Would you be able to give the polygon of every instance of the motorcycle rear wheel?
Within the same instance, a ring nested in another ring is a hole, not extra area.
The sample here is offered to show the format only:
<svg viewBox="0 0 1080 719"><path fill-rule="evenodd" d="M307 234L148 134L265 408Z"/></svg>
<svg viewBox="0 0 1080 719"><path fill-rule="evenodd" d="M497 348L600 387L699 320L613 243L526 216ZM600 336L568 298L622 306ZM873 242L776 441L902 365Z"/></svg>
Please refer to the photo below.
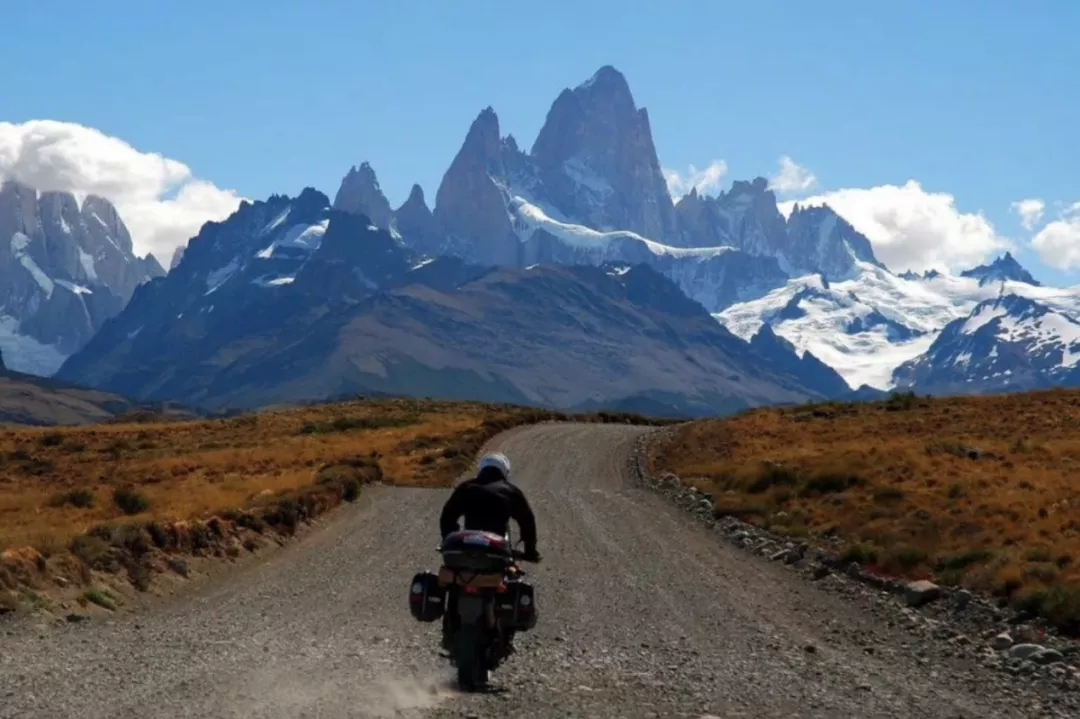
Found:
<svg viewBox="0 0 1080 719"><path fill-rule="evenodd" d="M461 626L458 632L455 648L455 661L457 669L459 688L466 691L475 691L483 688L488 683L488 671L486 663L486 655L483 644L483 635L480 626L468 625Z"/></svg>

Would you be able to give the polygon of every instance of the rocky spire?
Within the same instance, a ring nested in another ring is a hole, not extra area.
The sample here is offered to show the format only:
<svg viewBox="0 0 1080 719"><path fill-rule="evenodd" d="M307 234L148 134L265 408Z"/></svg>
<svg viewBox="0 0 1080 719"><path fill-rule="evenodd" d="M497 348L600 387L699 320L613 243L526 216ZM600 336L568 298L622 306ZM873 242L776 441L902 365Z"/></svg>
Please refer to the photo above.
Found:
<svg viewBox="0 0 1080 719"><path fill-rule="evenodd" d="M379 185L375 172L368 162L364 162L358 167L353 166L343 179L335 198L332 208L345 212L365 215L379 228L388 229L390 225L391 208Z"/></svg>
<svg viewBox="0 0 1080 719"><path fill-rule="evenodd" d="M512 266L518 264L521 250L507 212L507 198L502 187L495 181L504 179L505 173L502 161L502 145L499 135L499 121L493 109L489 107L483 110L473 122L462 146L445 174L437 192L434 218L453 246L461 248L465 257L486 263Z"/></svg>
<svg viewBox="0 0 1080 719"><path fill-rule="evenodd" d="M565 89L554 102L530 153L550 198L566 214L591 227L631 230L657 241L678 242L678 234L674 207L663 176L653 141L647 111L637 108L625 77L613 67L604 66L588 80L572 90Z"/></svg>
<svg viewBox="0 0 1080 719"><path fill-rule="evenodd" d="M434 216L426 203L422 188L418 184L414 184L406 201L394 212L395 227L405 243L425 254L438 254L441 247L442 236Z"/></svg>

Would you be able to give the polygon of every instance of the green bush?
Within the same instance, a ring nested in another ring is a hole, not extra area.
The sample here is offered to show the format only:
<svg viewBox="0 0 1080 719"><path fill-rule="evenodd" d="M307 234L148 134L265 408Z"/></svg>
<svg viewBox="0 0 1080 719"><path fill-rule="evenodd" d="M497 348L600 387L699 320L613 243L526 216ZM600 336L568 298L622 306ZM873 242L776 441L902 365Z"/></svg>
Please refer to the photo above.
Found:
<svg viewBox="0 0 1080 719"><path fill-rule="evenodd" d="M148 498L143 494L132 487L120 487L115 490L113 494L113 500L116 507L125 515L133 515L138 514L147 510L150 504Z"/></svg>
<svg viewBox="0 0 1080 719"><path fill-rule="evenodd" d="M87 601L104 608L113 611L117 609L117 604L115 599L111 593L106 590L97 588L88 588L84 593L84 597Z"/></svg>

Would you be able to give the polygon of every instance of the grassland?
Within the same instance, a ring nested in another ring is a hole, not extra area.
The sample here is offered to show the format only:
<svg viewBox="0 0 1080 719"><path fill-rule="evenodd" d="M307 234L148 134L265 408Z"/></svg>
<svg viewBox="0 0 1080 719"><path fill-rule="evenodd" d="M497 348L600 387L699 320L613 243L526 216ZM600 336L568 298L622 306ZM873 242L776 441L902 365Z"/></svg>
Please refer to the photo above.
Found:
<svg viewBox="0 0 1080 719"><path fill-rule="evenodd" d="M8 427L0 429L0 589L0 605L12 606L17 590L48 591L56 581L67 587L89 584L93 572L127 573L134 585L145 589L156 571L184 572L180 555L236 556L243 548L253 550L260 537L292 534L299 524L343 502L355 500L371 482L416 486L446 486L467 469L484 442L498 432L519 425L566 417L550 412L516 407L409 400L358 401L266 412L225 419L161 422L145 416L137 422L45 429ZM595 414L576 418L586 421L643 422L635 416Z"/></svg>
<svg viewBox="0 0 1080 719"><path fill-rule="evenodd" d="M670 471L714 496L717 514L731 515L789 536L839 544L846 557L882 574L934 580L984 591L1042 615L1072 634L1080 633L1080 391L1057 390L1015 395L929 399L897 394L888 401L864 404L827 404L751 411L732 418L698 422L680 427L669 441L653 448L649 460L655 473Z"/></svg>

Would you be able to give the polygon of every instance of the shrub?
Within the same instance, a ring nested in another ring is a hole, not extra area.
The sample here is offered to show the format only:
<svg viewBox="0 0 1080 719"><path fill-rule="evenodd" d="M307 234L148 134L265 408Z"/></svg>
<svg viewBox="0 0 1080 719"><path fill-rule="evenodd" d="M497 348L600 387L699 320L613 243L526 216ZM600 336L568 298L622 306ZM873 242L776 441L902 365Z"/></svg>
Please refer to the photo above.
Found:
<svg viewBox="0 0 1080 719"><path fill-rule="evenodd" d="M840 493L850 488L864 483L863 479L857 474L843 471L825 471L811 477L803 486L801 492L802 496L807 497L816 495Z"/></svg>
<svg viewBox="0 0 1080 719"><path fill-rule="evenodd" d="M64 442L64 435L58 432L47 432L40 437L39 442L43 447L56 447L62 445Z"/></svg>
<svg viewBox="0 0 1080 719"><path fill-rule="evenodd" d="M766 462L757 477L747 487L748 492L754 494L763 493L776 486L788 486L796 484L798 480L798 475L797 471L783 464L775 462Z"/></svg>
<svg viewBox="0 0 1080 719"><path fill-rule="evenodd" d="M309 423L301 427L299 434L322 434L360 430L368 430L404 427L419 423L421 417L416 414L368 417L344 417L325 422Z"/></svg>
<svg viewBox="0 0 1080 719"><path fill-rule="evenodd" d="M119 459L126 454L133 450L133 445L127 439L119 439L106 446L103 452L111 455L115 459Z"/></svg>
<svg viewBox="0 0 1080 719"><path fill-rule="evenodd" d="M115 490L113 494L113 500L116 507L125 515L134 515L146 511L149 507L149 501L145 495L132 487L120 487Z"/></svg>
<svg viewBox="0 0 1080 719"><path fill-rule="evenodd" d="M974 549L955 554L941 555L937 557L934 565L935 569L940 571L953 570L965 570L974 565L985 562L994 557L993 552L983 549Z"/></svg>
<svg viewBox="0 0 1080 719"><path fill-rule="evenodd" d="M1042 601L1040 613L1056 627L1065 634L1075 637L1080 635L1080 583L1075 582L1067 584L1063 584L1047 589Z"/></svg>
<svg viewBox="0 0 1080 719"><path fill-rule="evenodd" d="M84 488L79 488L59 493L53 496L49 503L53 507L57 507L70 506L78 508L89 508L93 506L94 502L94 495L91 490Z"/></svg>
<svg viewBox="0 0 1080 719"><path fill-rule="evenodd" d="M84 593L84 597L87 601L114 612L117 608L117 604L115 599L111 593L104 589L94 588L88 588Z"/></svg>
<svg viewBox="0 0 1080 719"><path fill-rule="evenodd" d="M883 567L891 571L909 572L922 565L927 559L927 552L917 548L904 546L888 551L882 562Z"/></svg>
<svg viewBox="0 0 1080 719"><path fill-rule="evenodd" d="M917 397L913 391L899 392L893 391L885 403L885 407L887 411L900 411L911 410L917 406Z"/></svg>
<svg viewBox="0 0 1080 719"><path fill-rule="evenodd" d="M845 562L854 562L862 565L876 562L878 555L876 548L871 544L862 542L858 542L849 545L841 556L841 559Z"/></svg>
<svg viewBox="0 0 1080 719"><path fill-rule="evenodd" d="M1043 547L1038 547L1027 551L1025 554L1026 561L1041 563L1051 562L1053 559L1053 553L1049 548Z"/></svg>
<svg viewBox="0 0 1080 719"><path fill-rule="evenodd" d="M900 500L904 498L905 494L902 489L895 487L887 487L874 491L872 497L875 502L890 502Z"/></svg>
<svg viewBox="0 0 1080 719"><path fill-rule="evenodd" d="M112 548L109 542L97 536L88 534L75 537L70 544L70 551L88 567L107 571L115 568L116 562Z"/></svg>

